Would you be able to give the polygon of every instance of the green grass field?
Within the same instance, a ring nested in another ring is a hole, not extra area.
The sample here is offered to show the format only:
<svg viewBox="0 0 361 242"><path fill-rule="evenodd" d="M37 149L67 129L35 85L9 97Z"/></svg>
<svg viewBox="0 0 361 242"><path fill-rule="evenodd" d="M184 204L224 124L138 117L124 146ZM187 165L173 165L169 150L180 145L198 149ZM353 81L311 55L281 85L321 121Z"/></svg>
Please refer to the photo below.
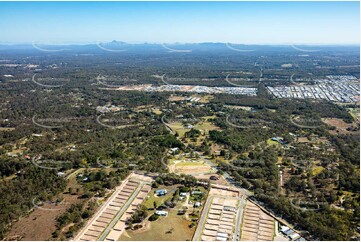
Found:
<svg viewBox="0 0 361 242"><path fill-rule="evenodd" d="M153 208L154 206L154 201L156 202L158 206L162 205L165 201L171 198L172 198L174 192L177 186L168 186L170 187L159 186L159 188L153 188L148 195L149 195L149 198L146 198L142 205L144 205L148 208ZM159 189L163 189L163 188L167 189L167 194L164 196L156 197L154 193L154 191Z"/></svg>

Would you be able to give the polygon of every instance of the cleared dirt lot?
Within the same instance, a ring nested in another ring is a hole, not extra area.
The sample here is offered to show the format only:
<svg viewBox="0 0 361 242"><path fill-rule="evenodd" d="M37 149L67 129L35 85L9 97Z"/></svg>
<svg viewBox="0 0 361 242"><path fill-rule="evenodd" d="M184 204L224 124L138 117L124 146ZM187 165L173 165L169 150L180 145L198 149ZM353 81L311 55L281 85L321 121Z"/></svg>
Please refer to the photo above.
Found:
<svg viewBox="0 0 361 242"><path fill-rule="evenodd" d="M213 171L209 165L202 162L196 162L198 161L190 162L185 162L179 161L181 162L176 162L174 165L174 172L179 174L183 173L184 174L196 175L202 173L208 173Z"/></svg>
<svg viewBox="0 0 361 242"><path fill-rule="evenodd" d="M243 222L242 226L241 239L243 241L258 241L260 240L269 241L273 240L275 231L275 220L271 217L262 211L259 207L248 201L245 208Z"/></svg>
<svg viewBox="0 0 361 242"><path fill-rule="evenodd" d="M33 212L27 216L22 218L13 225L7 235L5 240L23 240L27 241L40 240L50 240L52 233L56 228L56 217L62 214L74 203L78 202L77 196L70 196L64 195L64 200L63 205L54 205L46 203L39 208L35 208Z"/></svg>
<svg viewBox="0 0 361 242"><path fill-rule="evenodd" d="M352 131L349 131L346 129L350 127L354 124L350 124L345 122L341 119L335 118L323 118L322 121L328 125L336 127L336 130L333 130L329 132L332 134L336 134L337 132L343 134L352 133Z"/></svg>

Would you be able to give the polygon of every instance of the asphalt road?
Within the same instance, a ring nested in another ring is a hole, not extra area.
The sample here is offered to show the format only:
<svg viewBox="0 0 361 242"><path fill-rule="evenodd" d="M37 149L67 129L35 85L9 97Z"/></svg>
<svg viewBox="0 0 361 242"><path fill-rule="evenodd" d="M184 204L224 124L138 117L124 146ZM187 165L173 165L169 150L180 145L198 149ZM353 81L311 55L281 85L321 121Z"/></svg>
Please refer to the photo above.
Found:
<svg viewBox="0 0 361 242"><path fill-rule="evenodd" d="M197 228L193 237L193 241L199 241L200 235L202 234L204 225L206 220L208 216L209 208L212 202L213 198L213 196L209 196L205 205L203 209L201 217L198 223L198 224Z"/></svg>
<svg viewBox="0 0 361 242"><path fill-rule="evenodd" d="M241 229L242 217L244 209L245 204L245 200L243 197L240 201L240 205L238 209L236 219L235 232L233 236L233 241L240 241L240 235Z"/></svg>

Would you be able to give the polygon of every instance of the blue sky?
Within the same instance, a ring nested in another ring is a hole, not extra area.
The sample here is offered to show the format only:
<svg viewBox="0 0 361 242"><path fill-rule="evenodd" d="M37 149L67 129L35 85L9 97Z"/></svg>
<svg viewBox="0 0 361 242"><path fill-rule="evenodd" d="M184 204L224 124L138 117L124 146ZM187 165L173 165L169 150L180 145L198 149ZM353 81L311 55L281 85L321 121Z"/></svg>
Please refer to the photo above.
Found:
<svg viewBox="0 0 361 242"><path fill-rule="evenodd" d="M76 43L119 40L133 43L140 42L162 43L219 42L254 44L359 44L360 28L360 9L359 2L0 2L0 42L27 43L34 41L38 43L51 43L72 42Z"/></svg>

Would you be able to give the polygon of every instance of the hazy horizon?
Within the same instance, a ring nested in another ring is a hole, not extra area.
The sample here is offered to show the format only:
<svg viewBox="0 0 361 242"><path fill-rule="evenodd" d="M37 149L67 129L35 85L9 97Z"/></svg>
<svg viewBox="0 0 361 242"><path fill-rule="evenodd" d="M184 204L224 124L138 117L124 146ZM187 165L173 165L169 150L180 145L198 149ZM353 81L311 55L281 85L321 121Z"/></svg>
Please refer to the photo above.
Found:
<svg viewBox="0 0 361 242"><path fill-rule="evenodd" d="M185 45L208 44L232 44L236 45L255 46L287 46L291 45L314 46L360 46L360 43L339 43L335 44L331 43L261 43L253 44L249 43L219 42L213 42L209 41L201 42L149 42L143 41L127 42L120 40L110 40L108 41L103 41L97 42L99 41L79 42L74 41L52 42L43 42L39 41L29 42L0 42L1 45L30 45L34 44L47 45L89 45L104 44L114 42L112 41L123 42L124 44L139 45L147 44L152 45L159 45L163 44L176 45Z"/></svg>
<svg viewBox="0 0 361 242"><path fill-rule="evenodd" d="M1 28L3 33L0 37L0 43L22 44L27 43L67 43L88 44L98 42L109 42L116 40L131 43L202 43L206 42L243 44L248 45L356 45L360 44L359 2L0 2Z"/></svg>

